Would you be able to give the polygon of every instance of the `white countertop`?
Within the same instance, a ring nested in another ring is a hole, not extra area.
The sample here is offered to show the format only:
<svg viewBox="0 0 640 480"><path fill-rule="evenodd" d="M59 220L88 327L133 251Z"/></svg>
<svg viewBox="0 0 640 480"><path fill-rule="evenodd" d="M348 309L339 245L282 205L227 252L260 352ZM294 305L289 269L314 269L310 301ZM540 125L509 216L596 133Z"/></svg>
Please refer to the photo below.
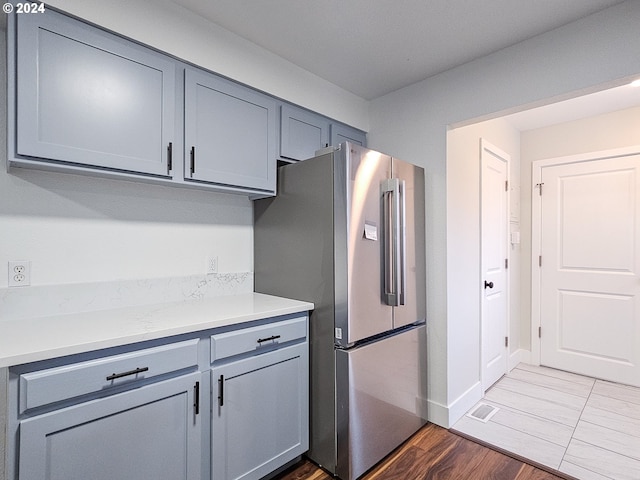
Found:
<svg viewBox="0 0 640 480"><path fill-rule="evenodd" d="M231 325L276 316L304 312L314 309L312 303L255 293L239 294L151 305L129 307L98 311L14 320L0 322L0 367L5 367L79 353Z"/></svg>

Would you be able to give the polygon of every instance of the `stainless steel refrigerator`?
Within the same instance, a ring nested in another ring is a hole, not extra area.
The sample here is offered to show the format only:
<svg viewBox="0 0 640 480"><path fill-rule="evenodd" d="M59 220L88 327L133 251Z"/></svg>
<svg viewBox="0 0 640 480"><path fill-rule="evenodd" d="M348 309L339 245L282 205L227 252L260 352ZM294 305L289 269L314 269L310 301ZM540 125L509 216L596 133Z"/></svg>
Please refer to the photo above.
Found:
<svg viewBox="0 0 640 480"><path fill-rule="evenodd" d="M424 192L424 169L347 142L314 158L278 168L278 196L254 202L254 245L255 291L310 301L316 304L310 318L310 459L344 480L352 480L362 475L426 423L427 413Z"/></svg>

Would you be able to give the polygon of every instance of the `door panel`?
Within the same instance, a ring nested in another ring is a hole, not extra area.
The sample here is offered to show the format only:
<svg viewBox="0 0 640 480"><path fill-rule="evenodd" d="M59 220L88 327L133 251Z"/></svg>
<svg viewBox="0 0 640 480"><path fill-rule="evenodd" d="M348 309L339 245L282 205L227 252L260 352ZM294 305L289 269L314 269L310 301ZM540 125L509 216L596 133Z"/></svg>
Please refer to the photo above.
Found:
<svg viewBox="0 0 640 480"><path fill-rule="evenodd" d="M639 201L640 155L589 161L565 165L544 167L542 171L543 190L542 201L541 338L541 364L619 382L640 385L640 314L638 306L639 281L638 268L640 249L640 205Z"/></svg>
<svg viewBox="0 0 640 480"><path fill-rule="evenodd" d="M306 343L295 345L212 368L213 404L211 423L212 427L212 478L217 479L233 479L258 480L308 450L308 348Z"/></svg>
<svg viewBox="0 0 640 480"><path fill-rule="evenodd" d="M390 176L391 160L389 156L347 143L348 152L341 152L335 157L340 164L335 167L340 174L343 190L340 194L346 196L346 202L336 201L336 248L347 252L343 259L347 294L345 310L346 317L336 314L336 327L343 329L342 341L344 345L393 329L392 308L382 302L382 276L383 272L382 251L384 228L382 224L382 205L380 184ZM342 285L336 281L336 297L339 298L339 290ZM344 211L348 212L343 222L339 220L340 215L344 216Z"/></svg>
<svg viewBox="0 0 640 480"><path fill-rule="evenodd" d="M276 109L275 100L232 83L214 75L188 68L185 72L185 158L187 162L185 177L189 179L270 191L275 191L276 154L275 141L275 125Z"/></svg>
<svg viewBox="0 0 640 480"><path fill-rule="evenodd" d="M357 478L395 448L426 423L427 410L426 405L427 385L426 370L426 326L422 325L403 332L353 349L336 351L337 381L337 397L338 463L336 473L340 478Z"/></svg>
<svg viewBox="0 0 640 480"><path fill-rule="evenodd" d="M72 21L52 11L43 14L18 16L17 104L18 108L17 154L71 163L168 176L166 149L170 142L175 141L175 64L172 60L123 41L119 38Z"/></svg>
<svg viewBox="0 0 640 480"><path fill-rule="evenodd" d="M422 168L394 158L392 162L392 175L404 181L403 244L404 256L404 265L403 278L404 304L394 307L394 328L426 319L425 250L425 223L424 172Z"/></svg>
<svg viewBox="0 0 640 480"><path fill-rule="evenodd" d="M363 132L342 124L332 123L330 129L330 145L335 147L344 142L350 142L351 144L366 147L366 134Z"/></svg>
<svg viewBox="0 0 640 480"><path fill-rule="evenodd" d="M194 415L194 384L202 378L198 372L105 398L87 402L27 419L20 423L20 480L125 480L129 479L194 480L201 478L200 453L200 439L201 429L200 416Z"/></svg>
<svg viewBox="0 0 640 480"><path fill-rule="evenodd" d="M280 132L280 156L286 158L297 160L304 160L314 157L316 151L324 147L328 144L328 137L329 123L328 119L317 114L288 105L281 105Z"/></svg>
<svg viewBox="0 0 640 480"><path fill-rule="evenodd" d="M487 389L506 373L508 368L508 349L506 345L508 313L508 278L505 261L508 257L507 240L508 204L508 195L505 187L508 176L508 167L509 155L483 141L481 157L481 266L482 276L480 288L482 295L481 337L482 341L482 382L483 390Z"/></svg>

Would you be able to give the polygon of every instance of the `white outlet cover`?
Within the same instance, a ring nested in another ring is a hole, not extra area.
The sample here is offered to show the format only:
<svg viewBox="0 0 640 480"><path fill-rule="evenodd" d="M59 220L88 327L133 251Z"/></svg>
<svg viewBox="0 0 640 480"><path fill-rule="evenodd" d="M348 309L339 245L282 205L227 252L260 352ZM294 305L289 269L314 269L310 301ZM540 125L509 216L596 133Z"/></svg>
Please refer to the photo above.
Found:
<svg viewBox="0 0 640 480"><path fill-rule="evenodd" d="M216 256L211 256L206 258L206 274L214 274L218 272L218 257Z"/></svg>
<svg viewBox="0 0 640 480"><path fill-rule="evenodd" d="M25 261L8 261L8 287L30 286L30 274L31 268L30 261L23 260Z"/></svg>

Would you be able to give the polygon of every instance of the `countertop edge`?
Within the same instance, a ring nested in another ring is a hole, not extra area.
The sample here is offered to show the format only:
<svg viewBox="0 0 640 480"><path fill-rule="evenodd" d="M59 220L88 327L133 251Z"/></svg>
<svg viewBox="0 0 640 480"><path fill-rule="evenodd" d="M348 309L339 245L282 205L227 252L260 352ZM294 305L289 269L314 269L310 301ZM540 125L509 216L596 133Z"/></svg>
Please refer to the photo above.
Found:
<svg viewBox="0 0 640 480"><path fill-rule="evenodd" d="M46 317L4 322L0 322L0 332L5 328L5 335L0 335L0 369L18 365L116 347L230 326L267 318L311 311L314 307L313 303L256 293L225 296L211 299L134 307L66 315L55 317ZM110 316L118 317L109 330L109 325L99 324L100 331L93 335L90 331L73 334L69 340L65 340L62 333L57 339L54 334L48 341L28 342L28 331L20 332L20 323L24 324L24 330L38 329L43 333L71 328L80 321L99 322ZM228 316L223 313L207 315L206 310L223 303L228 310L234 310ZM128 331L119 335L118 330L126 320L131 315L133 325L127 325ZM171 315L178 316L174 311L180 311L180 320L171 325ZM186 319L181 310L189 310L193 320ZM37 328L40 323L43 330ZM140 322L137 329L136 321Z"/></svg>

